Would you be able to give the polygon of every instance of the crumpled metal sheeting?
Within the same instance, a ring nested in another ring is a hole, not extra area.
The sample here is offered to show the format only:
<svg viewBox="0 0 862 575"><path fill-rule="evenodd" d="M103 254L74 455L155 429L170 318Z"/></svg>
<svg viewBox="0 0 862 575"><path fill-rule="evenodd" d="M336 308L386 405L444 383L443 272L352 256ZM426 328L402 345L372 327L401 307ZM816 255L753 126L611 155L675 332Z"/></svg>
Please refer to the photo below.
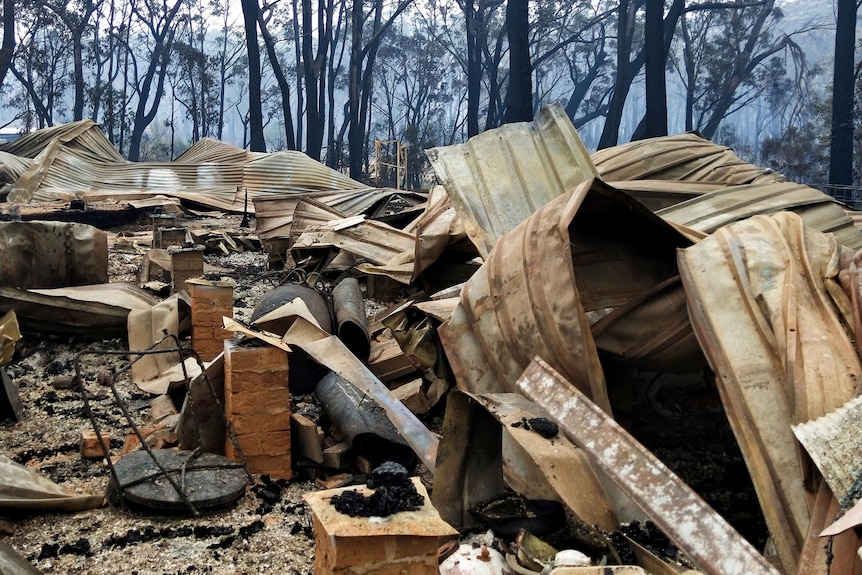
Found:
<svg viewBox="0 0 862 575"><path fill-rule="evenodd" d="M473 137L465 144L429 149L427 154L439 178L463 219L468 235L484 257L498 239L551 200L569 191L582 182L597 175L588 154L571 122L559 104L544 107L534 122L508 124Z"/></svg>
<svg viewBox="0 0 862 575"><path fill-rule="evenodd" d="M0 151L26 158L36 158L49 145L56 140L82 157L91 160L106 160L116 162L122 162L126 161L113 146L94 121L88 119L75 122L58 125L38 130L21 136L14 141L0 145Z"/></svg>
<svg viewBox="0 0 862 575"><path fill-rule="evenodd" d="M808 529L809 515L803 483L807 470L790 425L820 417L855 397L862 377L862 366L838 309L847 309L850 302L835 302L832 298L847 298L843 291L833 287L839 270L839 248L833 236L806 229L800 216L786 211L771 217L757 216L724 227L679 254L679 265L695 332L712 367L727 415L749 468L762 509L782 563L788 573L796 572L796 564Z"/></svg>
<svg viewBox="0 0 862 575"><path fill-rule="evenodd" d="M16 182L31 166L33 162L31 159L20 157L4 152L0 152L0 184Z"/></svg>
<svg viewBox="0 0 862 575"><path fill-rule="evenodd" d="M675 251L691 243L652 213L625 194L595 179L552 201L498 241L483 265L461 290L461 302L439 332L460 388L477 394L513 390L514 383L535 355L543 358L600 406L609 409L595 341L585 312L644 301L661 314L649 317L650 337L657 341L664 332L682 328L682 332L663 340L673 347L685 342L684 331L690 329L685 305L658 306L647 297L658 285L676 276ZM615 342L614 328L628 325L624 317L607 328L603 337ZM688 350L673 351L684 356L698 356L696 341L688 337ZM668 357L659 346L650 352ZM631 306L625 313L638 313L638 306ZM620 349L627 349L623 333Z"/></svg>
<svg viewBox="0 0 862 575"><path fill-rule="evenodd" d="M591 155L600 176L606 181L638 180L649 179L689 181L703 183L744 184L756 182L782 182L786 180L781 174L744 162L729 147L717 145L695 132L646 139L604 149Z"/></svg>
<svg viewBox="0 0 862 575"><path fill-rule="evenodd" d="M58 145L53 145L46 149L44 154L36 159L30 169L14 185L9 199L13 201L51 201L59 199L68 200L78 198L89 201L111 198L138 199L149 196L160 194L182 197L201 197L202 203L206 203L208 194L219 198L218 204L225 207L233 205L237 187L242 184L242 166L230 164L189 164L168 162L152 163L111 162L104 159L98 162L85 159L73 151Z"/></svg>
<svg viewBox="0 0 862 575"><path fill-rule="evenodd" d="M200 140L191 145L187 150L174 159L174 163L239 163L243 164L253 159L255 154L244 149L228 144L217 139L207 137Z"/></svg>
<svg viewBox="0 0 862 575"><path fill-rule="evenodd" d="M17 159L0 155L0 173L5 173L13 185L8 198L15 202L83 199L89 201L112 199L140 199L152 195L165 194L219 209L240 213L245 207L245 193L237 193L237 189L248 188L250 201L258 194L289 191L298 192L361 189L368 189L364 185L312 159L300 152L252 153L212 140L200 143L177 161L149 163L125 161L92 121L84 121L35 132L3 147L3 151L22 157ZM35 158L24 170L21 158ZM249 201L248 209L253 211L253 203Z"/></svg>
<svg viewBox="0 0 862 575"><path fill-rule="evenodd" d="M404 198L407 203L419 204L427 199L425 194L387 189L366 188L355 190L341 190L303 193L289 192L249 195L253 199L256 216L256 235L263 240L289 237L295 210L299 202L310 199L329 206L344 216L349 216L365 213L389 201L395 197Z"/></svg>
<svg viewBox="0 0 862 575"><path fill-rule="evenodd" d="M306 192L336 190L352 190L368 188L367 186L314 160L302 152L294 151L282 151L269 154L245 164L242 185L249 190L249 194L256 192L281 192L288 190L295 192Z"/></svg>
<svg viewBox="0 0 862 575"><path fill-rule="evenodd" d="M862 472L862 412L862 397L856 397L841 407L816 419L793 426L793 432L817 466L836 497L841 501L846 497Z"/></svg>
<svg viewBox="0 0 862 575"><path fill-rule="evenodd" d="M784 210L798 213L806 225L815 230L834 233L840 243L855 250L862 248L862 232L854 226L853 221L837 201L816 189L792 182L762 183L741 186L730 186L704 194L656 212L662 218L702 232L710 233L727 224L760 214L770 215Z"/></svg>
<svg viewBox="0 0 862 575"><path fill-rule="evenodd" d="M569 219L590 187L587 182L570 194L558 197L499 240L482 266L463 288L460 305L455 309L450 320L438 330L459 388L474 393L513 392L516 380L535 356L543 357L598 404L610 410L603 372L575 282L568 233Z"/></svg>

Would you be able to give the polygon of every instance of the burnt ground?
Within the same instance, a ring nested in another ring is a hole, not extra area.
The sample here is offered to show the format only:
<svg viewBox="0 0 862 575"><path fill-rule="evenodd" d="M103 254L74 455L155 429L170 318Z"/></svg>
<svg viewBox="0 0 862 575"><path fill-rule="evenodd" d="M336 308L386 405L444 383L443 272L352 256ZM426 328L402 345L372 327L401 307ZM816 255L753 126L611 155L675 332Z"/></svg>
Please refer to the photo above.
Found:
<svg viewBox="0 0 862 575"><path fill-rule="evenodd" d="M320 488L310 480L274 481L265 476L255 476L254 482L235 507L198 518L159 516L109 506L78 513L2 513L6 541L44 573L204 573L221 574L274 572L305 575L312 572L314 545L310 519L301 494ZM0 424L0 453L42 474L72 492L105 494L110 472L103 461L80 458L78 443L81 431L93 429L84 413L80 391L63 387L63 376L73 376L75 355L84 349L127 350L126 338L97 339L84 334L74 337L29 333L22 328L23 338L7 371L18 388L24 411L20 422L7 421ZM267 271L264 252L249 252L204 255L208 273L235 280L235 318L248 321L254 304L279 277ZM82 361L92 409L100 424L112 434L111 451L119 451L128 428L108 389L95 381L99 371L119 372L126 366L123 356L87 356ZM145 247L125 247L109 250L110 281L135 281ZM148 420L150 395L141 391L125 375L116 381L117 390L139 424ZM238 232L239 215L185 222L191 227ZM148 218L107 230L122 237L150 230Z"/></svg>
<svg viewBox="0 0 862 575"><path fill-rule="evenodd" d="M276 481L258 475L235 507L198 518L159 516L109 506L78 513L3 513L0 529L8 534L4 539L44 573L204 573L223 574L273 572L302 575L312 572L314 545L310 519L301 494L320 487L298 473L292 481ZM708 373L677 376L631 371L623 378L609 376L616 418L757 547L762 550L767 533L746 468ZM79 433L91 429L79 391L58 385L64 376L72 376L76 354L85 349L126 350L125 338L70 337L23 332L16 356L6 369L19 389L24 411L22 421L0 423L0 453L42 474L75 493L103 494L108 483L109 470L102 461L81 459L78 450ZM257 250L226 254L206 253L207 277L234 279L235 317L247 322L256 303L282 276L267 269L267 255ZM96 382L99 371L119 372L125 365L122 356L85 356L84 370L94 414L112 436L111 449L120 450L127 426L108 389ZM109 257L110 281L135 281L146 246L136 235L151 230L148 216L107 230L116 235ZM115 382L133 415L147 421L150 395L138 390L125 376ZM193 228L238 232L241 216L226 216L183 222ZM384 306L369 300L371 314ZM426 487L431 477L424 471Z"/></svg>

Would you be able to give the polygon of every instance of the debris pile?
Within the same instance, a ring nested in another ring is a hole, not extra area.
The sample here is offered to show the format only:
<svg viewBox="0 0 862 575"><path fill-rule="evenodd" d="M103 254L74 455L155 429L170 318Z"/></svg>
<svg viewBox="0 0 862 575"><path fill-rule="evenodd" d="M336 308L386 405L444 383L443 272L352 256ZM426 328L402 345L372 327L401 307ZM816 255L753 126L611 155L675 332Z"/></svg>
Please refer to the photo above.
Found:
<svg viewBox="0 0 862 575"><path fill-rule="evenodd" d="M859 462L862 314L862 233L853 223L862 220L827 195L752 165L694 133L644 140L588 155L562 108L551 105L531 123L506 125L459 145L427 151L441 184L427 193L368 188L295 152L252 154L212 140L201 141L172 163L134 164L123 161L90 121L36 132L0 149L9 208L0 224L0 370L8 423L3 450L56 480L10 466L0 487L15 494L0 502L4 507L101 513L126 522L101 538L25 541L15 533L4 556L19 552L45 571L69 555L100 561L126 546L171 541L191 565L219 572L225 557L249 570L266 570L278 540L302 548L291 569L321 573L551 573L862 574L856 527L862 523L862 466ZM40 455L18 435L37 411L63 422L42 437L56 453ZM138 526L126 519L127 512L175 516L167 527ZM235 525L198 517L200 510L216 510ZM57 485L61 466L78 495ZM102 501L97 488L107 488L110 509L90 509Z"/></svg>

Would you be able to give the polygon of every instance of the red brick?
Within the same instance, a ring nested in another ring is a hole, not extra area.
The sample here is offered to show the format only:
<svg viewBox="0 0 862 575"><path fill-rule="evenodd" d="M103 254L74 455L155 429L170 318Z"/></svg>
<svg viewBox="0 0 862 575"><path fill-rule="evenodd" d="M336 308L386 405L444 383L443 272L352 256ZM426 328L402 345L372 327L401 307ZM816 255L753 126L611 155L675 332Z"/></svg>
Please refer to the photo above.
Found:
<svg viewBox="0 0 862 575"><path fill-rule="evenodd" d="M268 389L238 393L231 393L226 383L226 400L229 393L231 405L229 416L246 415L266 415L277 414L290 410L290 395L288 389Z"/></svg>
<svg viewBox="0 0 862 575"><path fill-rule="evenodd" d="M235 434L239 435L258 432L282 431L290 428L290 411L288 410L281 413L273 414L264 414L249 416L241 416L229 415L228 418Z"/></svg>
<svg viewBox="0 0 862 575"><path fill-rule="evenodd" d="M287 430L277 431L241 434L236 436L238 442L245 456L268 455L289 455L291 443L290 432Z"/></svg>
<svg viewBox="0 0 862 575"><path fill-rule="evenodd" d="M272 456L262 455L246 457L246 462L251 473L260 474L268 474L274 478L290 479L292 475L291 460L289 455Z"/></svg>

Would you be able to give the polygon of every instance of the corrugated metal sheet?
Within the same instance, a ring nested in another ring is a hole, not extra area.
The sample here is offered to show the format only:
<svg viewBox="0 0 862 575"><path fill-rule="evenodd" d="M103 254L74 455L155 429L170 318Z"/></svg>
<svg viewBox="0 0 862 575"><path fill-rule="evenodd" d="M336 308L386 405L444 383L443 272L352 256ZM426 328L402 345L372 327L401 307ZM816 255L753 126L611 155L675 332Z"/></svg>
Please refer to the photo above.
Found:
<svg viewBox="0 0 862 575"><path fill-rule="evenodd" d="M27 158L19 157L9 153L4 152L0 152L0 185L7 183L15 182L29 169L33 162L33 160Z"/></svg>
<svg viewBox="0 0 862 575"><path fill-rule="evenodd" d="M652 211L656 211L725 187L725 184L695 182L685 181L653 180L629 180L625 181L608 181L609 184L625 192L639 201Z"/></svg>
<svg viewBox="0 0 862 575"><path fill-rule="evenodd" d="M628 196L594 179L546 205L498 241L483 265L463 287L460 304L448 322L438 330L460 388L476 393L514 391L514 383L534 357L542 357L597 403L608 408L604 379L590 327L584 311L623 305L676 275L675 251L690 244L675 230ZM671 306L647 324L656 332L647 334L651 339L669 326L688 323L685 307L677 306L673 315Z"/></svg>
<svg viewBox="0 0 862 575"><path fill-rule="evenodd" d="M366 185L327 167L301 152L295 151L282 151L272 153L248 163L244 167L242 184L250 193L261 192L283 192L287 190L294 192L304 192L367 189Z"/></svg>
<svg viewBox="0 0 862 575"><path fill-rule="evenodd" d="M640 180L649 179L688 181L705 183L744 184L759 182L776 182L787 181L783 176L768 169L760 168L743 161L728 147L717 145L695 132L641 140L597 151L591 156L599 175L606 181Z"/></svg>
<svg viewBox="0 0 862 575"><path fill-rule="evenodd" d="M498 239L551 200L571 190L584 181L597 175L589 156L571 122L559 103L543 108L534 122L509 124L473 137L465 144L429 149L427 153L438 177L450 196L464 222L468 235L485 257Z"/></svg>
<svg viewBox="0 0 862 575"><path fill-rule="evenodd" d="M725 187L658 211L658 215L671 222L678 223L702 232L710 233L727 224L760 214L768 215L787 210L798 213L808 227L819 231L834 233L840 243L855 250L862 248L862 233L854 225L843 206L827 195L811 187L791 182L777 182Z"/></svg>
<svg viewBox="0 0 862 575"><path fill-rule="evenodd" d="M339 218L336 212L317 202L304 201L299 203L295 211L291 234L294 239L291 249L304 249L324 247L337 247L357 256L363 260L379 265L386 264L396 256L406 251L412 252L415 244L415 236L374 220L360 220L355 223L347 224L345 219Z"/></svg>
<svg viewBox="0 0 862 575"><path fill-rule="evenodd" d="M62 124L25 134L12 142L0 145L0 150L17 156L33 159L43 152L52 142L56 141L61 143L66 147L92 160L99 159L119 162L125 161L101 131L98 125L90 119L77 122Z"/></svg>
<svg viewBox="0 0 862 575"><path fill-rule="evenodd" d="M0 154L0 170L13 184L8 198L15 202L82 199L88 201L111 199L139 199L160 194L176 197L223 210L238 212L244 209L245 194L236 191L248 189L250 201L257 196L272 193L367 189L364 185L313 160L300 152L253 153L210 139L198 143L174 162L146 163L128 162L120 156L93 122L84 121L37 131L3 147L10 154Z"/></svg>
<svg viewBox="0 0 862 575"><path fill-rule="evenodd" d="M793 426L794 433L821 472L828 485L839 501L843 501L851 492L855 483L862 473L862 413L862 397L856 397L841 407L816 419Z"/></svg>
<svg viewBox="0 0 862 575"><path fill-rule="evenodd" d="M256 235L263 240L289 237L295 208L299 202L308 199L321 203L333 208L343 216L348 216L366 213L378 206L384 204L397 197L405 200L405 203L418 205L426 200L426 194L393 190L386 188L382 189L366 188L359 190L319 192L258 194L253 197L256 216Z"/></svg>
<svg viewBox="0 0 862 575"><path fill-rule="evenodd" d="M179 163L208 163L212 162L221 163L245 163L252 160L255 155L247 150L234 146L213 138L203 138L191 146L173 161Z"/></svg>
<svg viewBox="0 0 862 575"><path fill-rule="evenodd" d="M756 216L724 227L679 254L679 266L695 331L714 372L728 417L750 471L769 530L786 573L794 573L810 520L803 482L806 467L799 457L801 452L790 425L820 417L855 397L862 377L862 365L845 327L853 318L841 317L837 310L850 310L850 301L836 283L839 267L839 247L834 236L807 229L799 215L784 211L773 216Z"/></svg>

